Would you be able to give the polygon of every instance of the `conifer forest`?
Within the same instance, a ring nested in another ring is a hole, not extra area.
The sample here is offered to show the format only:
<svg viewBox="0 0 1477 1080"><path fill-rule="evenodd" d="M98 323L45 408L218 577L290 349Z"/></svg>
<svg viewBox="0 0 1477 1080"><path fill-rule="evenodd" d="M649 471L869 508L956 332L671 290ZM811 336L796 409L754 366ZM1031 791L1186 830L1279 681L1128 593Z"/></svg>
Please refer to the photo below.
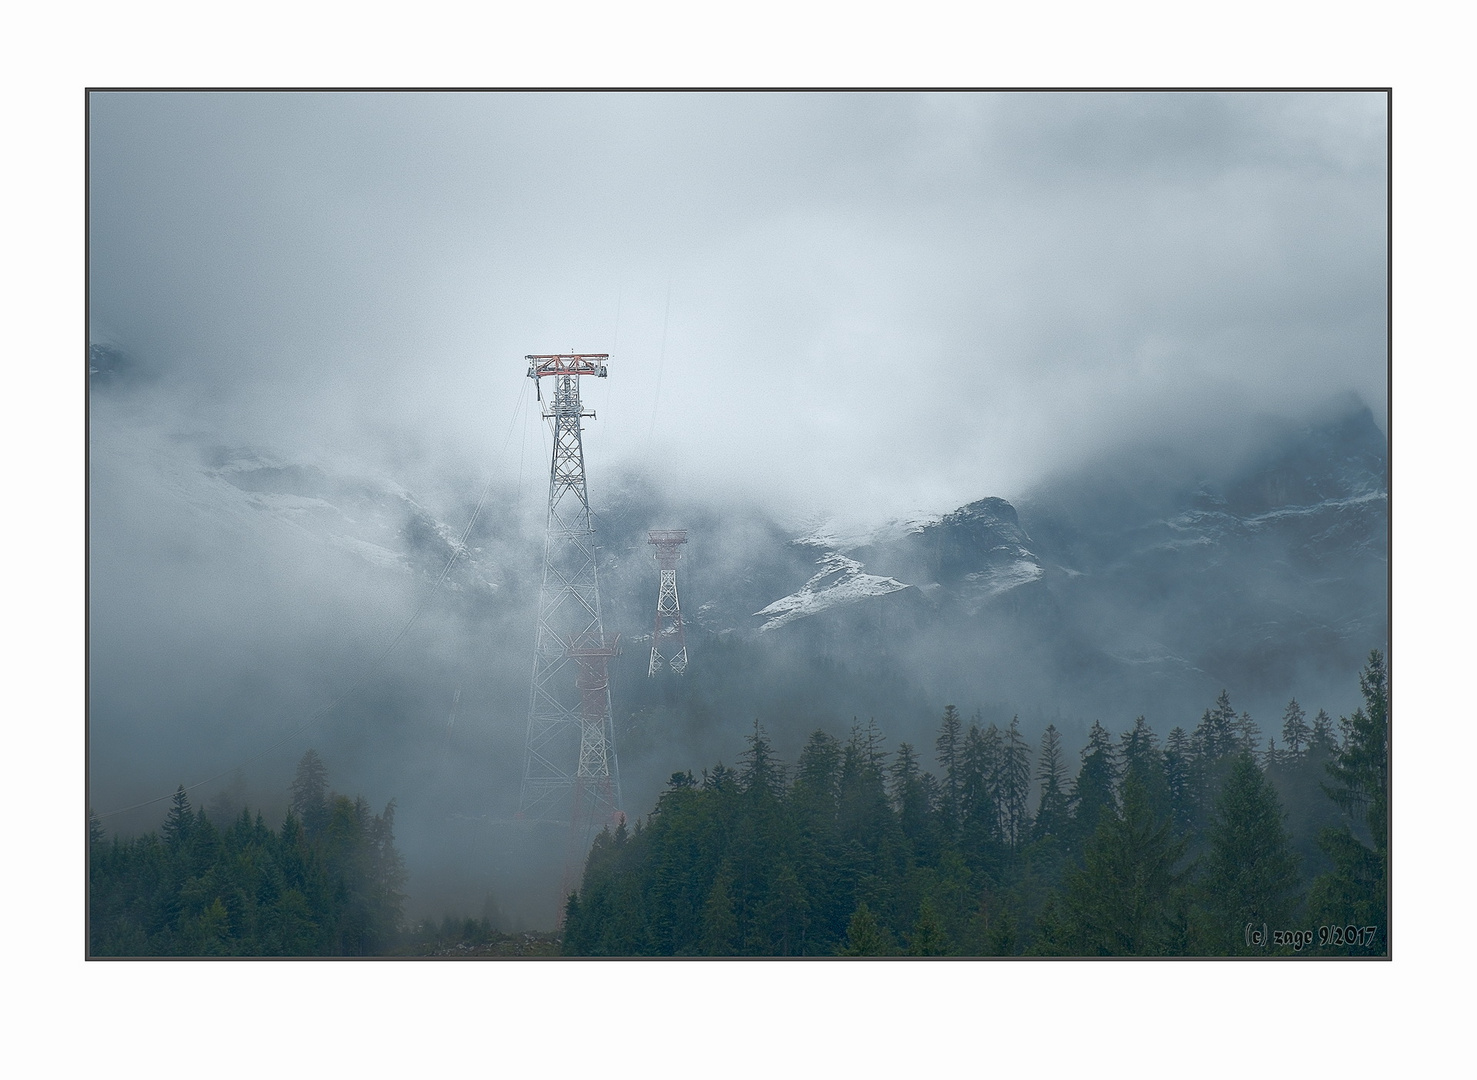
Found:
<svg viewBox="0 0 1477 1080"><path fill-rule="evenodd" d="M85 799L74 808L75 872L86 871L86 958L823 958L822 982L846 959L1226 958L1301 961L1391 958L1392 91L1388 88L602 91L196 89L89 88L73 213L87 233L85 379ZM72 520L17 502L36 537ZM586 986L582 1015L620 1012ZM1432 927L1402 900L1402 927ZM1422 735L1440 715L1411 708Z"/></svg>
<svg viewBox="0 0 1477 1080"><path fill-rule="evenodd" d="M246 809L231 823L216 823L178 791L161 830L135 838L107 837L97 818L90 818L89 951L93 956L524 955L606 956L955 957L1384 956L1389 950L1389 689L1385 659L1373 651L1359 677L1363 706L1338 720L1290 701L1271 732L1221 693L1193 728L1157 733L1140 717L1117 732L1094 722L1085 747L1067 747L1053 724L1033 747L1014 720L1003 729L944 707L933 747L888 746L875 722L856 725L844 740L816 730L794 763L779 760L759 720L734 763L676 772L650 814L597 836L558 933L507 935L478 918L406 926L403 862L393 843L394 803L375 815L365 800L331 792L318 754L305 753L291 787L291 811L276 829Z"/></svg>

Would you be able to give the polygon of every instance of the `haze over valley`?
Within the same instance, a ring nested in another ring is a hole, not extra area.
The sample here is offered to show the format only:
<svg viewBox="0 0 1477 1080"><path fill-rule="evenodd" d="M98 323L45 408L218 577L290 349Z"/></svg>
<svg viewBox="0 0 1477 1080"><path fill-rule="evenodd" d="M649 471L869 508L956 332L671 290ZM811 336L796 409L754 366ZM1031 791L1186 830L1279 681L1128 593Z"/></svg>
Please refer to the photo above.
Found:
<svg viewBox="0 0 1477 1080"><path fill-rule="evenodd" d="M518 820L550 451L524 354L570 350L610 352L608 380L587 380L584 441L606 629L623 635L610 689L623 804L632 821L649 814L674 774L737 761L757 719L786 762L820 729L840 739L873 720L888 744L932 748L944 708L1019 731L1034 748L1053 724L1073 762L1094 725L1192 729L1223 691L1272 736L1290 698L1337 718L1361 706L1360 668L1390 642L1385 103L1378 94L492 95L98 93L90 96L88 800L110 834L155 830L176 787L226 822L248 806L280 825L301 755L316 749L336 790L395 805L394 837L406 860L409 918L482 913L506 930L551 929L558 908L562 848ZM684 676L646 677L658 577L646 531L688 529L677 577L691 661Z"/></svg>

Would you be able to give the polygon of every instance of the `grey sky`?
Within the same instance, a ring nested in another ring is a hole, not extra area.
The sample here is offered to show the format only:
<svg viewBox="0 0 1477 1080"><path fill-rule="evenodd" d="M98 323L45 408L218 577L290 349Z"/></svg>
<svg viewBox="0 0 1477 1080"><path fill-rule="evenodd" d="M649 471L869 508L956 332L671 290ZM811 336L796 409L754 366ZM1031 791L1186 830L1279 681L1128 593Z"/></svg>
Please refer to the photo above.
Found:
<svg viewBox="0 0 1477 1080"><path fill-rule="evenodd" d="M878 515L949 508L990 493L1013 497L1040 476L1126 439L1155 435L1183 444L1225 441L1249 411L1295 412L1340 391L1357 391L1383 420L1386 390L1386 131L1384 95L864 94L831 95L337 94L95 95L90 100L92 330L164 369L187 395L198 421L247 440L363 456L394 452L480 471L518 466L495 462L521 392L525 352L611 351L611 380L591 389L590 470L654 463L686 490L756 494L780 510Z"/></svg>

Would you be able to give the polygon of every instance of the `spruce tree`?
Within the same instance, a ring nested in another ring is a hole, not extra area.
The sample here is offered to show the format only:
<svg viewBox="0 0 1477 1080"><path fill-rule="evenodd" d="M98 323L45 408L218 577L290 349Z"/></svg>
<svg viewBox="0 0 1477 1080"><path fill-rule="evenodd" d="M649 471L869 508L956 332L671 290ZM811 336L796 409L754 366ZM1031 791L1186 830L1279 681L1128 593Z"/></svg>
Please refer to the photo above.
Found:
<svg viewBox="0 0 1477 1080"><path fill-rule="evenodd" d="M801 955L804 951L806 934L809 924L809 902L799 878L790 862L785 860L780 866L769 885L756 922L756 937L759 947L749 950L753 953L783 956Z"/></svg>
<svg viewBox="0 0 1477 1080"><path fill-rule="evenodd" d="M1325 789L1347 819L1342 828L1324 828L1318 843L1333 861L1334 869L1316 879L1308 900L1315 920L1325 923L1373 928L1373 941L1365 946L1362 935L1360 949L1381 953L1388 951L1389 811L1389 711L1388 678L1382 654L1373 650L1359 678L1364 705L1342 724L1345 740L1327 767L1329 782ZM1358 835L1349 824L1360 826Z"/></svg>
<svg viewBox="0 0 1477 1080"><path fill-rule="evenodd" d="M1248 712L1243 712L1236 723L1236 746L1238 751L1255 756L1260 744L1261 735L1259 726Z"/></svg>
<svg viewBox="0 0 1477 1080"><path fill-rule="evenodd" d="M309 839L315 839L321 835L328 823L330 808L329 804L326 766L315 750L309 748L299 761L291 787L291 809L298 819Z"/></svg>
<svg viewBox="0 0 1477 1080"><path fill-rule="evenodd" d="M739 927L731 893L732 873L726 863L720 870L709 892L704 908L701 941L701 954L711 956L729 956L737 953L739 938Z"/></svg>
<svg viewBox="0 0 1477 1080"><path fill-rule="evenodd" d="M1298 903L1299 874L1279 799L1249 753L1236 756L1216 804L1208 832L1209 850L1205 858L1205 871L1198 890L1208 918L1195 944L1196 950L1211 955L1264 953L1248 945L1244 926L1290 929Z"/></svg>
<svg viewBox="0 0 1477 1080"><path fill-rule="evenodd" d="M1182 727L1176 726L1167 736L1164 757L1165 778L1169 793L1171 816L1177 835L1189 835L1195 827L1198 799L1197 782L1198 762L1192 738Z"/></svg>
<svg viewBox="0 0 1477 1080"><path fill-rule="evenodd" d="M736 789L738 782L734 770L719 762L710 770L703 770L701 785L703 790L718 793L730 792Z"/></svg>
<svg viewBox="0 0 1477 1080"><path fill-rule="evenodd" d="M1142 785L1133 777L1123 784L1123 806L1121 815L1110 806L1103 808L1096 830L1084 849L1084 866L1066 876L1061 923L1053 932L1058 936L1055 947L1071 955L1150 956L1177 953L1180 937L1175 921L1181 877L1176 868L1185 846L1171 838L1169 821L1156 820Z"/></svg>
<svg viewBox="0 0 1477 1080"><path fill-rule="evenodd" d="M196 818L191 808L184 786L180 784L172 797L171 806L161 830L166 846L173 851L179 851L184 847L195 830Z"/></svg>
<svg viewBox="0 0 1477 1080"><path fill-rule="evenodd" d="M915 752L910 744L904 742L899 744L890 771L891 795L904 836L915 843L923 840L928 826L928 802L926 790Z"/></svg>
<svg viewBox="0 0 1477 1080"><path fill-rule="evenodd" d="M1000 805L998 801L1001 741L998 729L994 724L982 731L976 722L971 724L965 736L962 758L961 813L962 841L967 854L977 859L985 856L992 845L1000 840Z"/></svg>
<svg viewBox="0 0 1477 1080"><path fill-rule="evenodd" d="M941 956L948 955L950 951L948 939L942 923L931 901L926 896L920 903L918 918L911 933L908 937L907 955L920 957Z"/></svg>
<svg viewBox="0 0 1477 1080"><path fill-rule="evenodd" d="M998 908L995 918L987 926L985 954L991 956L1013 956L1019 954L1018 941L1019 927L1017 918L1010 906L1001 904Z"/></svg>
<svg viewBox="0 0 1477 1080"><path fill-rule="evenodd" d="M1305 719L1305 713L1295 698L1290 700L1284 712L1282 732L1284 752L1295 758L1301 756L1305 751L1311 736L1311 729Z"/></svg>
<svg viewBox="0 0 1477 1080"><path fill-rule="evenodd" d="M838 836L840 817L840 787L842 748L834 737L820 730L813 733L799 756L795 782L786 801L795 829L794 865L807 899L806 929L800 952L809 955L830 951L831 945L841 937L854 904L843 881Z"/></svg>
<svg viewBox="0 0 1477 1080"><path fill-rule="evenodd" d="M1007 845L1014 851L1024 840L1029 830L1030 821L1028 805L1031 774L1029 757L1030 748L1019 731L1019 717L1015 716L1003 735L999 752L999 768L998 797L1002 837Z"/></svg>
<svg viewBox="0 0 1477 1080"><path fill-rule="evenodd" d="M891 934L879 922L865 901L861 901L856 908L848 925L845 941L838 951L840 956L886 956L895 954L896 948Z"/></svg>
<svg viewBox="0 0 1477 1080"><path fill-rule="evenodd" d="M1341 723L1344 735L1339 751L1327 769L1331 782L1327 789L1337 805L1352 818L1361 819L1378 851L1388 847L1388 792L1389 780L1388 681L1382 654L1373 650L1359 679L1365 705Z"/></svg>
<svg viewBox="0 0 1477 1080"><path fill-rule="evenodd" d="M748 794L777 797L784 789L784 770L782 764L773 753L772 747L756 717L752 734L748 739L748 749L740 756L739 787Z"/></svg>
<svg viewBox="0 0 1477 1080"><path fill-rule="evenodd" d="M1212 708L1206 711L1194 734L1195 762L1194 790L1195 794L1195 846L1197 854L1203 841L1203 831L1208 824L1215 800L1228 775L1232 758L1238 751L1244 736L1236 713L1230 702L1228 692L1223 688Z"/></svg>
<svg viewBox="0 0 1477 1080"><path fill-rule="evenodd" d="M791 793L792 799L805 813L834 821L839 790L842 750L837 740L826 732L818 730L812 734L801 752L796 772L796 780Z"/></svg>
<svg viewBox="0 0 1477 1080"><path fill-rule="evenodd" d="M942 770L940 811L951 836L955 835L960 819L961 792L962 782L963 724L955 705L946 705L940 728L940 733L935 744L938 762Z"/></svg>
<svg viewBox="0 0 1477 1080"><path fill-rule="evenodd" d="M1199 753L1208 763L1218 762L1234 751L1236 742L1237 720L1235 711L1230 702L1228 692L1223 688L1211 709L1206 710L1195 733Z"/></svg>
<svg viewBox="0 0 1477 1080"><path fill-rule="evenodd" d="M1139 716L1135 721L1133 728L1121 735L1118 751L1119 763L1123 784L1132 778L1142 786L1152 812L1156 819L1168 819L1172 817L1172 797L1164 762L1164 757L1158 748L1157 737L1147 723L1145 717Z"/></svg>
<svg viewBox="0 0 1477 1080"><path fill-rule="evenodd" d="M1043 733L1041 750L1035 779L1041 784L1041 794L1034 823L1033 834L1036 839L1063 835L1069 824L1066 767L1062 754L1060 735L1054 724L1049 724Z"/></svg>
<svg viewBox="0 0 1477 1080"><path fill-rule="evenodd" d="M1096 830L1100 817L1116 809L1114 791L1116 783L1117 769L1111 737L1101 723L1095 721L1090 731L1088 744L1082 750L1082 764L1073 786L1072 808L1074 832L1078 838L1084 840Z"/></svg>
<svg viewBox="0 0 1477 1080"><path fill-rule="evenodd" d="M1264 768L1269 772L1275 772L1285 764L1287 756L1284 752L1278 750L1274 737L1269 737L1267 747L1261 757Z"/></svg>
<svg viewBox="0 0 1477 1080"><path fill-rule="evenodd" d="M1338 745L1333 722L1325 710L1320 709L1315 718L1310 732L1309 741L1310 751L1316 750L1330 755L1338 749Z"/></svg>

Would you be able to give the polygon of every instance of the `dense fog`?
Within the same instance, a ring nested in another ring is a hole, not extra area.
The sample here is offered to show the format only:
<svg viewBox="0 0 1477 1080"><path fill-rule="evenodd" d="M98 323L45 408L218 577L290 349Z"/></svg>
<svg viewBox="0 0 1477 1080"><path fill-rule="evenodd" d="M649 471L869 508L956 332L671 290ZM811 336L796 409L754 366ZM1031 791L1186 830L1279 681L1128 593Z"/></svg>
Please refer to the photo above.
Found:
<svg viewBox="0 0 1477 1080"><path fill-rule="evenodd" d="M1335 714L1355 707L1361 658L1388 641L1385 97L1360 94L634 95L98 94L90 96L89 800L110 831L154 829L178 783L201 805L282 816L296 760L317 748L337 790L397 806L396 837L409 862L410 915L489 914L509 929L550 926L558 884L558 843L515 817L527 712L549 451L524 353L608 350L610 379L586 381L586 461L600 544L605 627L625 635L612 689L625 808L646 814L671 772L733 760L757 717L789 761L817 726L841 737L855 721L928 751L944 704L1001 724L1018 714L1029 740L1053 721L1075 755L1093 719L1119 731L1143 713L1159 732L1193 724L1222 688L1270 733L1288 696ZM645 529L690 529L678 577L693 661L685 678L645 678L657 578ZM897 591L763 631L755 612L805 588L829 557L843 580L894 579Z"/></svg>

